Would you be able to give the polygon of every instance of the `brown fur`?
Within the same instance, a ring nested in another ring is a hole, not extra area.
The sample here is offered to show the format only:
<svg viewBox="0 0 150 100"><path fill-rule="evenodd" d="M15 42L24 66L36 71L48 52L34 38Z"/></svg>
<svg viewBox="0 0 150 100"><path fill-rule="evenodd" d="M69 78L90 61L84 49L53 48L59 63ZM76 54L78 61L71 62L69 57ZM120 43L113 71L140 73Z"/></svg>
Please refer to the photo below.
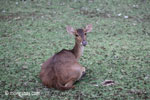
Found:
<svg viewBox="0 0 150 100"><path fill-rule="evenodd" d="M78 62L78 60L80 57L82 53L81 48L84 46L80 43L87 38L85 37L87 36L83 35L85 32L82 35L82 38L81 36L78 32L77 34L77 31L73 31L74 35L80 35L80 36L76 36L75 41L76 41L75 44L74 48L71 50L66 50L64 49L57 53L42 64L40 75L40 79L41 79L43 84L50 88L55 88L61 90L66 90L74 88L73 83L74 85L74 82L80 79L83 74L84 72L85 74L85 68L81 66Z"/></svg>

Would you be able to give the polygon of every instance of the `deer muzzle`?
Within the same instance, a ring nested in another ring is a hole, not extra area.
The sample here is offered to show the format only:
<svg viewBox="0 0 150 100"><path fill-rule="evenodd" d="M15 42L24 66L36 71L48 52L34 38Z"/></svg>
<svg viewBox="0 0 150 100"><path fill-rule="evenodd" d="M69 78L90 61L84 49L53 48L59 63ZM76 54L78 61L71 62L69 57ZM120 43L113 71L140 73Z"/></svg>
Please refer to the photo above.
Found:
<svg viewBox="0 0 150 100"><path fill-rule="evenodd" d="M85 46L87 45L87 41L82 41L82 45Z"/></svg>

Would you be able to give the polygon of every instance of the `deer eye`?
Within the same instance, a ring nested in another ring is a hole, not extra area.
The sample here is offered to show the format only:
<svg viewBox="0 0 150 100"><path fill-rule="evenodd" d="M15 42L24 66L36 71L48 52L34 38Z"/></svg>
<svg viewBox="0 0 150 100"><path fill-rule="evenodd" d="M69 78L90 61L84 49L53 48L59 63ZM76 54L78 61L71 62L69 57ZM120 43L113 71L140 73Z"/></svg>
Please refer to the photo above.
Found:
<svg viewBox="0 0 150 100"><path fill-rule="evenodd" d="M76 34L75 36L77 37L80 36Z"/></svg>
<svg viewBox="0 0 150 100"><path fill-rule="evenodd" d="M84 34L87 35L87 33Z"/></svg>

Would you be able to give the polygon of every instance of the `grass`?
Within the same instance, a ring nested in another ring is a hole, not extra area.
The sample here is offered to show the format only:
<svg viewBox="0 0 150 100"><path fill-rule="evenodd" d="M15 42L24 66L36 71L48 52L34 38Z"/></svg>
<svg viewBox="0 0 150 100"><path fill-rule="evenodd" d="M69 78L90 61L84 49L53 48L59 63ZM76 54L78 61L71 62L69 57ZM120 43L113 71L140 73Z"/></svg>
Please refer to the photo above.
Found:
<svg viewBox="0 0 150 100"><path fill-rule="evenodd" d="M24 1L18 0L1 0L0 3L0 71L0 98L3 100L49 100L47 99L56 100L131 100L150 100L150 11L150 2L147 0L85 0L35 0L31 1L29 0ZM78 28L83 27L89 23L93 25L93 31L88 34L88 44L85 49L84 54L81 58L80 63L87 68L87 75L79 82L75 84L76 89L63 92L53 89L49 89L42 85L38 75L40 71L41 65L44 61L57 52L64 48L69 49L73 48L74 42L73 37L67 34L65 27L68 25ZM103 86L101 83L106 80L112 80L116 83L111 86Z"/></svg>

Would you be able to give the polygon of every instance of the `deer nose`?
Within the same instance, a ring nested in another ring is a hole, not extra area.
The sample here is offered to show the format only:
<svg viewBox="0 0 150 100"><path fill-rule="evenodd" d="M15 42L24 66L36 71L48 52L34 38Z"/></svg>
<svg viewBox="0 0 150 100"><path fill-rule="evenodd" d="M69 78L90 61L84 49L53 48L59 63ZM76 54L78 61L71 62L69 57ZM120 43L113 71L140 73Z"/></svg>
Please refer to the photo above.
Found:
<svg viewBox="0 0 150 100"><path fill-rule="evenodd" d="M82 45L85 46L87 45L87 41L82 41Z"/></svg>

